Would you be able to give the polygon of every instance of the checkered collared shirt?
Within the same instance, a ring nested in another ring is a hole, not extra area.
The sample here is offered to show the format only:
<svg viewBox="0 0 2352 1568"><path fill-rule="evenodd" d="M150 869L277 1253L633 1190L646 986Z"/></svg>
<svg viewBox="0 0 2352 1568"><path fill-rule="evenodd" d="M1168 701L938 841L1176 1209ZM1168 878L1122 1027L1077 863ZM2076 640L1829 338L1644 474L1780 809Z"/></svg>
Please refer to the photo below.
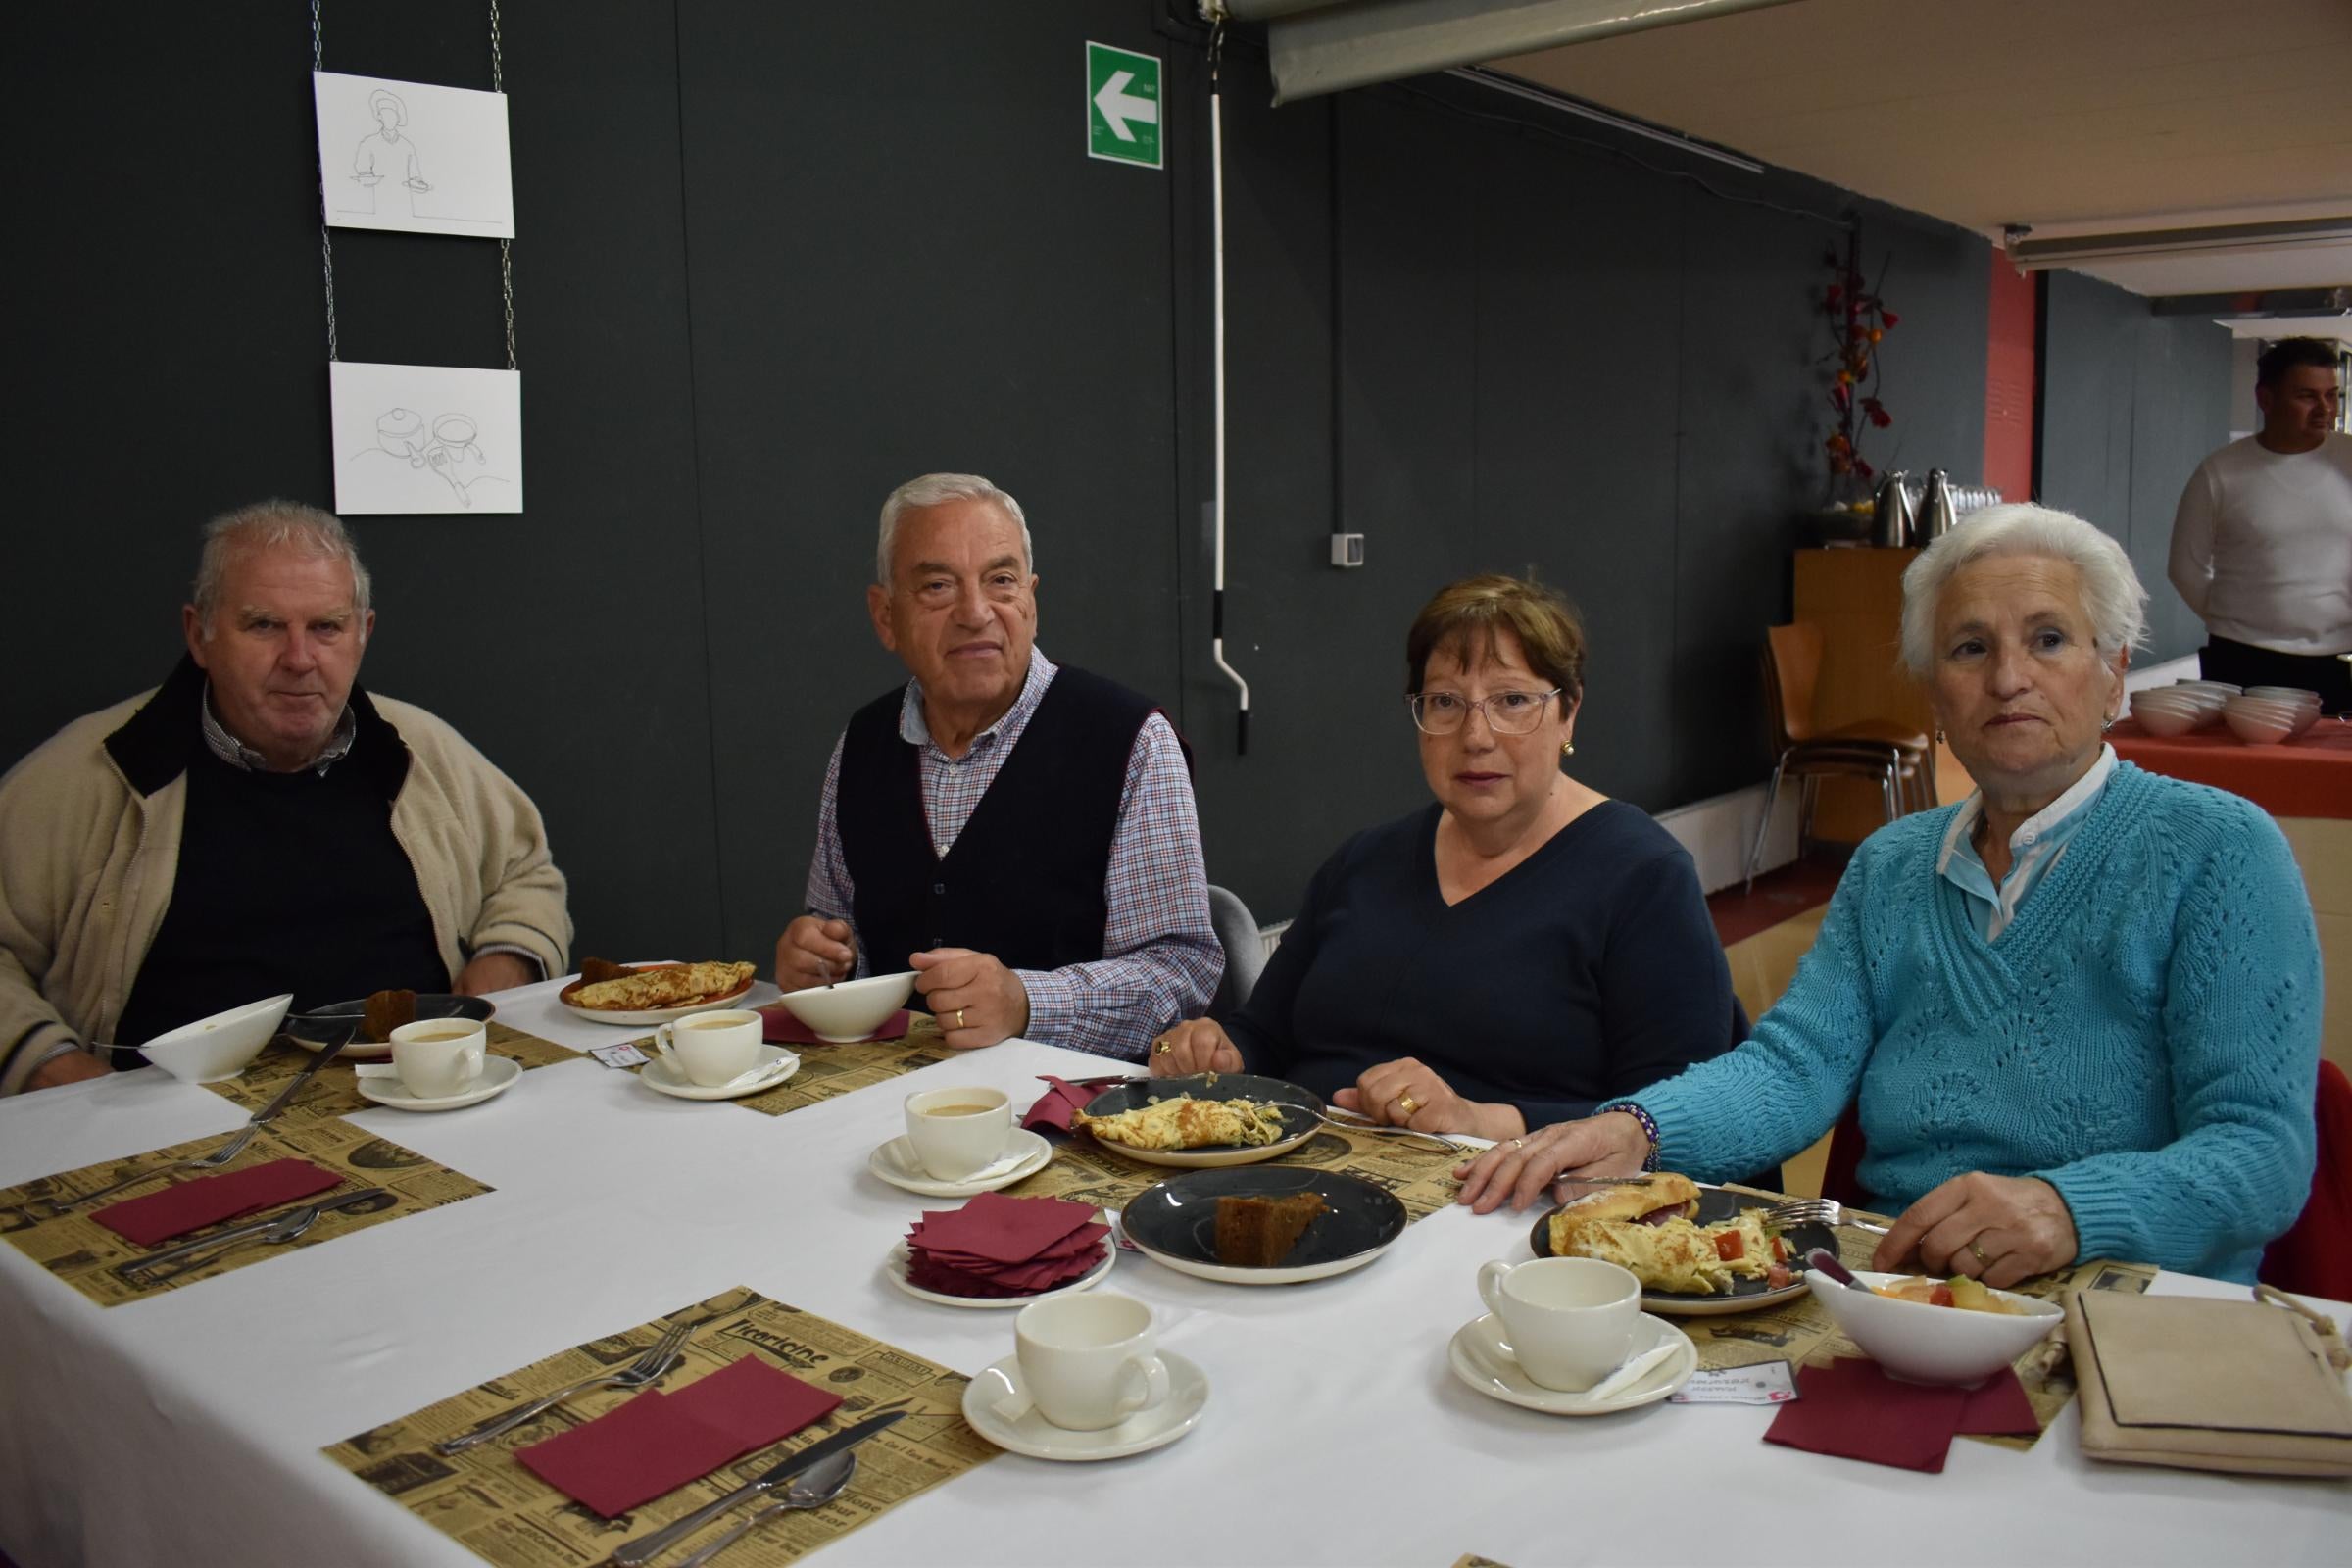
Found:
<svg viewBox="0 0 2352 1568"><path fill-rule="evenodd" d="M201 707L203 736L209 749L223 762L244 771L270 771L267 758L231 734L220 720L212 703L208 681ZM357 719L352 708L347 702L325 746L306 767L322 775L334 763L349 754L357 738Z"/></svg>
<svg viewBox="0 0 2352 1568"><path fill-rule="evenodd" d="M1204 1010L1222 974L1223 954L1209 916L1203 859L1189 773L1173 727L1156 711L1141 726L1129 759L1106 873L1103 959L1049 970L1014 970L1028 992L1030 1016L1024 1037L1092 1053L1140 1060L1152 1034ZM920 682L909 680L903 698L900 738L918 749L920 790L936 855L946 857L1015 745L1057 669L1035 648L1021 693L1004 716L977 736L962 758L951 758L933 742L923 715ZM842 850L836 815L842 742L837 740L823 781L815 853L806 890L809 912L855 924L853 884ZM857 973L871 972L860 942Z"/></svg>

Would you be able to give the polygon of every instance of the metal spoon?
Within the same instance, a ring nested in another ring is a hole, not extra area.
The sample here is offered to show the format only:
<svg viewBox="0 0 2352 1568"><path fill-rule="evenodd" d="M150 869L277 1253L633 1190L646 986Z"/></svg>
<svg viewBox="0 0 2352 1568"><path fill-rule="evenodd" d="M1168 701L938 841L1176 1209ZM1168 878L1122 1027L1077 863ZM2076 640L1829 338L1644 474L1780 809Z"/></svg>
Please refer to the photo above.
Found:
<svg viewBox="0 0 2352 1568"><path fill-rule="evenodd" d="M1823 1248L1816 1247L1804 1253L1804 1261L1808 1267L1824 1273L1845 1287L1873 1294L1870 1287L1859 1280L1834 1253Z"/></svg>
<svg viewBox="0 0 2352 1568"><path fill-rule="evenodd" d="M682 1561L677 1568L702 1568L727 1547L777 1513L817 1508L833 1500L847 1486L857 1470L858 1453L846 1450L832 1459L818 1464L792 1482L782 1497L764 1506L707 1546Z"/></svg>

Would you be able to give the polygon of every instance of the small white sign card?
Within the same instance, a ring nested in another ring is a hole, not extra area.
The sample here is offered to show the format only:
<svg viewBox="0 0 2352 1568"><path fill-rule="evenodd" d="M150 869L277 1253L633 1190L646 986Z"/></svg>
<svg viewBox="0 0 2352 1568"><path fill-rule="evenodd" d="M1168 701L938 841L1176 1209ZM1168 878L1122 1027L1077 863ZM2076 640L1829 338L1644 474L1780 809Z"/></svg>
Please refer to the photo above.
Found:
<svg viewBox="0 0 2352 1568"><path fill-rule="evenodd" d="M458 368L332 362L329 366L336 512L344 514L518 514L523 511L520 376L516 371Z"/></svg>
<svg viewBox="0 0 2352 1568"><path fill-rule="evenodd" d="M514 236L507 106L504 94L328 73L313 74L324 211L329 225L503 238Z"/></svg>

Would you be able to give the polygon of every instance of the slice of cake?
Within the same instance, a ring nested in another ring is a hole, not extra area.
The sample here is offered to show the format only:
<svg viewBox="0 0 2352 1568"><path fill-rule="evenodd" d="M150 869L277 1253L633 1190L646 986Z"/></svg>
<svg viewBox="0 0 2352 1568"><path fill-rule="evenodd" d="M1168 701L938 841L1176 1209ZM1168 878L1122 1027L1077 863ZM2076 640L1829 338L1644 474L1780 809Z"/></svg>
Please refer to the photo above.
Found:
<svg viewBox="0 0 2352 1568"><path fill-rule="evenodd" d="M1291 1252L1309 1226L1328 1209L1320 1194L1305 1192L1279 1198L1248 1197L1219 1197L1217 1200L1213 1245L1218 1262L1232 1266L1266 1267L1277 1265Z"/></svg>

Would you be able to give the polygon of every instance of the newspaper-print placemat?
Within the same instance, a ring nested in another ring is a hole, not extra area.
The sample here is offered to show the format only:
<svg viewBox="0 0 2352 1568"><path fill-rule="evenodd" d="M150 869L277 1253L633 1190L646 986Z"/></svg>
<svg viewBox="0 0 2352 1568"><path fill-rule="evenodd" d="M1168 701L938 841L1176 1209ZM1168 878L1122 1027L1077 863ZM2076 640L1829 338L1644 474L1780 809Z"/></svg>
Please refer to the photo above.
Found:
<svg viewBox="0 0 2352 1568"><path fill-rule="evenodd" d="M783 1455L874 1414L905 1408L908 1415L859 1446L856 1477L842 1497L820 1509L773 1518L727 1550L728 1568L771 1568L790 1563L916 1495L993 1457L999 1452L964 1422L960 1412L967 1376L749 1290L739 1289L639 1326L570 1348L324 1449L327 1457L489 1562L531 1568L601 1562L615 1545L705 1505L777 1463ZM672 1393L745 1355L758 1354L803 1380L846 1396L832 1415L785 1441L610 1521L571 1500L514 1459L512 1451L609 1412L634 1394L604 1389L579 1395L534 1422L452 1457L436 1455L430 1445L527 1399L631 1360L681 1316L696 1324L680 1366L662 1386ZM718 1520L677 1550L680 1555L748 1516L748 1508Z"/></svg>
<svg viewBox="0 0 2352 1568"><path fill-rule="evenodd" d="M1421 1141L1372 1132L1326 1127L1298 1148L1266 1163L1270 1167L1304 1165L1346 1172L1377 1185L1396 1197L1413 1222L1453 1203L1459 1187L1451 1172L1471 1154L1443 1152ZM1122 1210L1135 1196L1183 1170L1138 1162L1080 1133L1061 1138L1052 1160L1041 1171L1004 1190L1016 1197L1058 1197Z"/></svg>
<svg viewBox="0 0 2352 1568"><path fill-rule="evenodd" d="M235 1079L203 1086L250 1110L258 1110L273 1099L286 1082L316 1060L315 1053L279 1038ZM374 1104L360 1094L351 1061L341 1054L309 1083L280 1115L341 1116L369 1108ZM516 1060L525 1070L580 1058L581 1054L492 1020L486 1028L488 1054Z"/></svg>
<svg viewBox="0 0 2352 1568"><path fill-rule="evenodd" d="M244 1169L278 1158L299 1157L343 1173L344 1186L282 1206L289 1212L342 1192L383 1187L393 1196L389 1204L326 1212L300 1238L281 1244L247 1243L199 1268L134 1284L115 1272L118 1264L196 1239L201 1232L141 1249L76 1208L58 1215L44 1200L92 1192L140 1170L215 1150L234 1134L215 1133L172 1147L34 1180L0 1192L0 1238L103 1307L143 1299L279 1255L291 1248L310 1248L384 1222L486 1193L492 1188L338 1118L307 1116L276 1119L263 1127L226 1170ZM120 1194L125 1200L160 1192L172 1183L214 1175L216 1171L190 1171ZM213 1228L224 1230L265 1215L251 1215Z"/></svg>
<svg viewBox="0 0 2352 1568"><path fill-rule="evenodd" d="M782 1115L929 1066L954 1055L932 1016L913 1012L906 1035L849 1044L793 1045L801 1064L788 1081L772 1089L727 1102L771 1116ZM653 1050L650 1035L631 1043L650 1055Z"/></svg>
<svg viewBox="0 0 2352 1568"><path fill-rule="evenodd" d="M1808 1292L1773 1307L1722 1317L1680 1317L1675 1320L1696 1345L1700 1368L1711 1370L1777 1360L1824 1365L1834 1359L1866 1357ZM2012 1363L2043 1432L2075 1395L2072 1366L2057 1349L2064 1336L2036 1343ZM2149 1266L2095 1260L2008 1287L2018 1294L2062 1302L2069 1290L2089 1289L2144 1293L2157 1271ZM1839 1255L1849 1268L1870 1269L1879 1236L1850 1225L1837 1227ZM1976 1440L2020 1449L2031 1448L2035 1438L1983 1437ZM1892 1218L1848 1208L1846 1216L1890 1225Z"/></svg>

